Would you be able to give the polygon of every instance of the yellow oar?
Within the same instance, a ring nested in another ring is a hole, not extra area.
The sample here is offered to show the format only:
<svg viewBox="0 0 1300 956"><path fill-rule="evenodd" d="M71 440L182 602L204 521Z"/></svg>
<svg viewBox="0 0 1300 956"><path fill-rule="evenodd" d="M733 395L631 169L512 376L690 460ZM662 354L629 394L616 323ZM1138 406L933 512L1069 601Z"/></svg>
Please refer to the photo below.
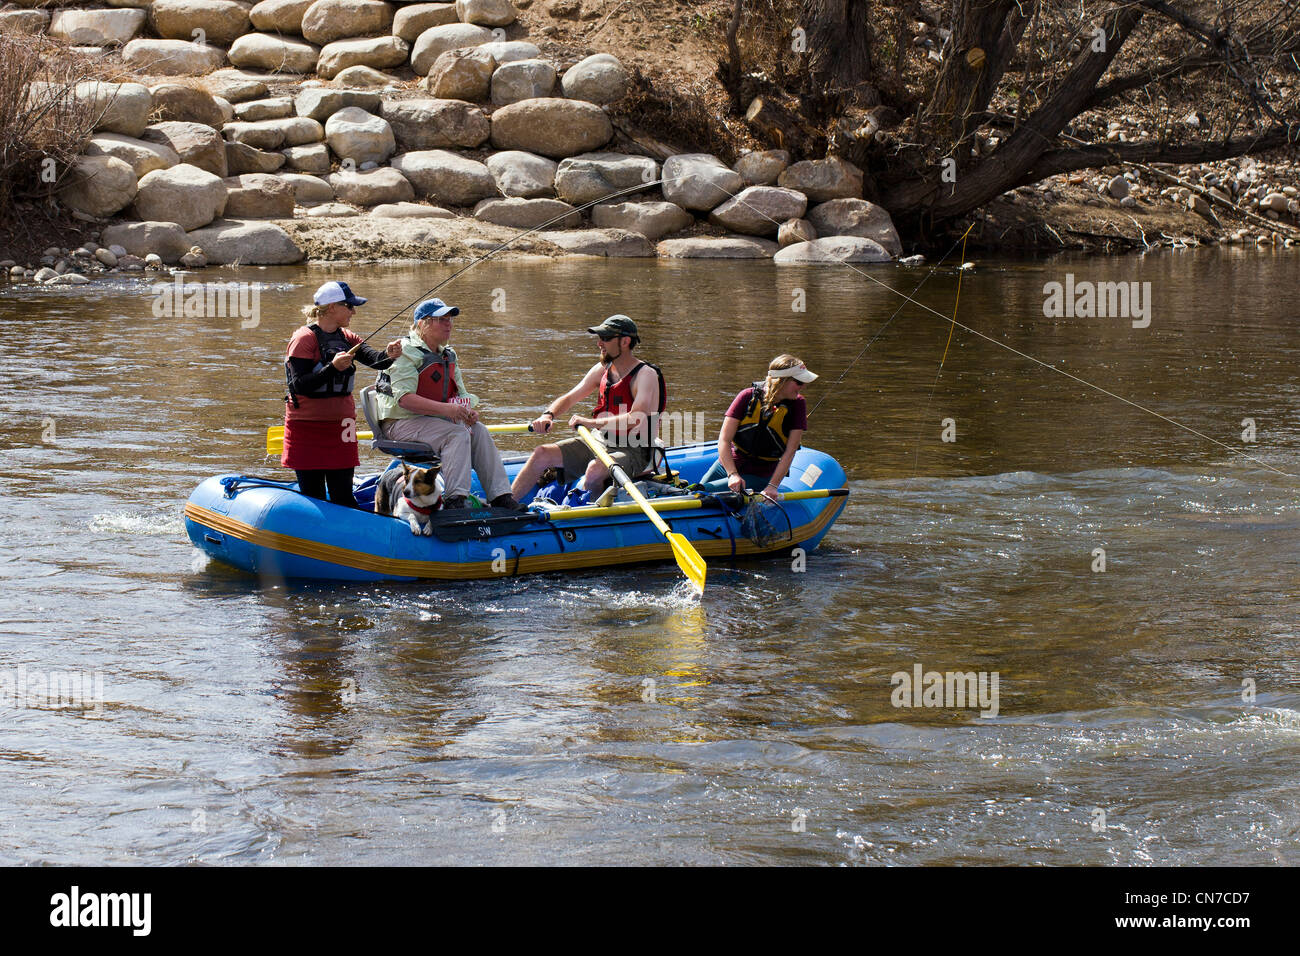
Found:
<svg viewBox="0 0 1300 956"><path fill-rule="evenodd" d="M266 455L278 455L282 453L283 443L284 426L272 426L267 429L266 442ZM486 426L490 433L516 433L529 432L533 431L531 423L505 423ZM360 431L355 434L358 441L372 440L375 436L369 431Z"/></svg>
<svg viewBox="0 0 1300 956"><path fill-rule="evenodd" d="M699 592L703 593L707 569L703 558L684 536L671 530L667 524L635 486L623 470L615 464L602 445L598 442L587 428L579 425L577 429L578 433L594 454L610 471L670 544L679 567Z"/></svg>

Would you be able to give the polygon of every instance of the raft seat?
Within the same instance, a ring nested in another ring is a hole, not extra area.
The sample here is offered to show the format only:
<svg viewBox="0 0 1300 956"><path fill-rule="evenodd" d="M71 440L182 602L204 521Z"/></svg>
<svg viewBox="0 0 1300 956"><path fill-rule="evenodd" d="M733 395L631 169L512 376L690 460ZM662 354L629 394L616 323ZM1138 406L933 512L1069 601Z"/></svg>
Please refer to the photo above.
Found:
<svg viewBox="0 0 1300 956"><path fill-rule="evenodd" d="M382 428L382 422L378 415L375 394L375 388L372 384L361 391L361 405L366 420L374 437L371 442L371 448L416 465L439 461L439 456L428 443L410 441L404 442L387 439Z"/></svg>

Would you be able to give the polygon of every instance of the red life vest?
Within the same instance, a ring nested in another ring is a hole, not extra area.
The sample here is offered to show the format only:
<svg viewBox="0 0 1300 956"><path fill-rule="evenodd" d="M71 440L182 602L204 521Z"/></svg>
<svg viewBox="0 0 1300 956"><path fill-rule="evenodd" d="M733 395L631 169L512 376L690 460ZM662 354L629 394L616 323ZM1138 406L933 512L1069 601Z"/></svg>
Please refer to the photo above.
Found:
<svg viewBox="0 0 1300 956"><path fill-rule="evenodd" d="M600 380L598 400L593 411L593 416L598 418L603 414L617 416L630 408L633 402L632 383L641 369L647 365L656 372L659 382L659 399L657 412L662 413L666 406L666 385L661 369L649 363L639 362L628 374L611 384L610 377L614 370L612 365L606 368ZM657 423L658 419L657 414L650 417L652 422L651 435L658 435ZM622 441L626 436L624 429L619 429L616 436L616 441Z"/></svg>
<svg viewBox="0 0 1300 956"><path fill-rule="evenodd" d="M423 349L424 355L418 375L417 396L436 401L447 402L457 397L459 393L455 378L456 370L456 355L452 347L445 347L441 354Z"/></svg>

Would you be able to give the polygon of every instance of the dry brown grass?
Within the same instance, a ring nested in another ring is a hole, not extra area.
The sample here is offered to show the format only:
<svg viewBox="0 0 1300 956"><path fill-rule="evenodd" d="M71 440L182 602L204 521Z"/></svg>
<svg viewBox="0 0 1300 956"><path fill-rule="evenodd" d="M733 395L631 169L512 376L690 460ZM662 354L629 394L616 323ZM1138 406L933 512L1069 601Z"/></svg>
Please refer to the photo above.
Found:
<svg viewBox="0 0 1300 956"><path fill-rule="evenodd" d="M29 245L33 236L47 230L49 221L55 214L50 201L73 160L83 150L102 111L71 95L77 83L101 78L101 71L92 60L76 55L64 44L34 35L0 35L0 221L4 234L0 236L0 246L17 251ZM45 84L33 92L31 83Z"/></svg>

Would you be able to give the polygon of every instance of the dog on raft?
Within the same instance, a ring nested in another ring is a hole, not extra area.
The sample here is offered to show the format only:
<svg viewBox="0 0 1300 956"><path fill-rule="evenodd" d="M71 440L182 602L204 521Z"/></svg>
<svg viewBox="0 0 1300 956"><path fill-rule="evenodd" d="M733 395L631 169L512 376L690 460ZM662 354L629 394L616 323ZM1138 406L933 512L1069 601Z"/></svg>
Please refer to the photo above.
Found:
<svg viewBox="0 0 1300 956"><path fill-rule="evenodd" d="M437 489L437 480L440 470L440 462L436 461L423 468L413 468L405 462L401 463L400 469L392 468L383 473L378 483L375 500L375 514L388 515L407 521L413 535L432 535L431 513L442 506L442 498Z"/></svg>

